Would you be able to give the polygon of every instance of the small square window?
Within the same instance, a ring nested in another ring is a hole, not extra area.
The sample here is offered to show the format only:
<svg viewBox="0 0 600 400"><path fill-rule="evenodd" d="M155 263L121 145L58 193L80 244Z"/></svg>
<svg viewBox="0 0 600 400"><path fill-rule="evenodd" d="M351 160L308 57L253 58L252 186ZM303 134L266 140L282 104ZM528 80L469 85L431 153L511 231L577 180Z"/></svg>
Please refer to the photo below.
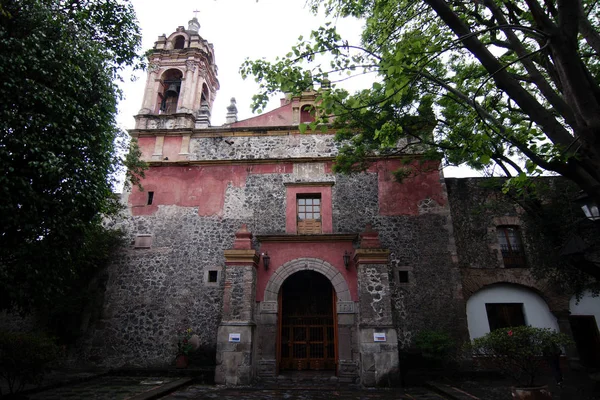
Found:
<svg viewBox="0 0 600 400"><path fill-rule="evenodd" d="M399 283L409 283L409 271L398 271L398 277Z"/></svg>
<svg viewBox="0 0 600 400"><path fill-rule="evenodd" d="M204 282L205 286L212 287L217 287L221 284L219 282L221 275L221 267L216 266L205 267L203 272Z"/></svg>

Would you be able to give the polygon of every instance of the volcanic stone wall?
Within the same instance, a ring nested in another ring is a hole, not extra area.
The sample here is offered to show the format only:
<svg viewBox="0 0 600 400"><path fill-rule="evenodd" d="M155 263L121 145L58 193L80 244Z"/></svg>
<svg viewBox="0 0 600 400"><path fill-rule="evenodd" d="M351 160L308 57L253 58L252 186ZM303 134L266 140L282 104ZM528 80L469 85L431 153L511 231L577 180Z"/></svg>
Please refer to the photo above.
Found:
<svg viewBox="0 0 600 400"><path fill-rule="evenodd" d="M208 353L214 351L221 315L224 279L224 250L232 248L235 233L244 222L254 235L284 234L286 230L286 182L332 182L333 233L361 233L369 222L379 232L382 247L390 249L389 286L382 288L381 295L392 297L392 319L396 327L401 347L409 347L414 333L423 328L445 329L460 337L467 334L459 273L456 265L449 206L427 198L419 199L417 214L400 210L394 215L380 215L380 184L377 170L348 176L333 175L322 163L315 160L307 162L305 157L331 154L331 136L315 135L293 136L246 138L231 137L232 146L220 138L192 139L190 160L228 159L237 160L276 156L276 151L291 157L304 157L301 164L295 163L292 171L277 172L277 168L246 174L242 183L234 180L226 186L222 209L213 215L199 215L198 208L172 204L159 204L151 213L126 217L120 224L132 244L121 251L110 266L102 316L93 326L82 348L83 359L102 365L118 366L127 365L152 366L172 363L176 353L177 330L191 328L199 335L202 349ZM136 235L152 235L151 248L134 248ZM407 193L419 189L419 177L398 185ZM211 176L210 167L204 166L203 179L229 179L222 176ZM399 283L398 270L409 271L409 283ZM218 271L218 282L208 282L208 271ZM147 171L147 176L160 175L162 167L156 166ZM195 167L182 165L180 178L185 181L186 171ZM170 181L166 174L161 184L168 193ZM253 245L260 252L260 244L255 238ZM446 198L443 185L439 198ZM222 152L231 147L229 156ZM215 154L215 145L221 150Z"/></svg>

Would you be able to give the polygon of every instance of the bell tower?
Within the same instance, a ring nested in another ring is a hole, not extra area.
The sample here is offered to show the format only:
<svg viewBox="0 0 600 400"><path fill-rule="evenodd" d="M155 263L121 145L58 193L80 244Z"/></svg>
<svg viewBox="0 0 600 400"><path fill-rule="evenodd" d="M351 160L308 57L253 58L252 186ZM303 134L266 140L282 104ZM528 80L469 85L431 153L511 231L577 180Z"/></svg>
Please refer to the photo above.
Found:
<svg viewBox="0 0 600 400"><path fill-rule="evenodd" d="M136 122L135 129L159 129L206 128L210 127L210 118L213 104L219 85L213 45L201 37L198 32L200 25L195 16L188 24L187 30L181 25L170 36L161 35L148 55L148 72L142 107L135 117Z"/></svg>

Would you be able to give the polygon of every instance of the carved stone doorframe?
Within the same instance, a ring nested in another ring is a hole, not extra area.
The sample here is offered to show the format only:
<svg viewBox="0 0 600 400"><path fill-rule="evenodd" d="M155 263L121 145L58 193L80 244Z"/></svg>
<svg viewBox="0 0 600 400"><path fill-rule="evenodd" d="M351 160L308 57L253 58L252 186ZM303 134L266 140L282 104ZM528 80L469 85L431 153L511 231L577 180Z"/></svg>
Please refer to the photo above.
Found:
<svg viewBox="0 0 600 400"><path fill-rule="evenodd" d="M258 377L274 377L278 373L276 340L277 335L279 306L278 301L280 291L284 281L293 274L300 271L307 270L318 272L328 278L334 289L337 297L336 308L337 312L338 346L338 361L337 374L341 381L354 382L358 377L358 351L357 347L355 311L357 307L351 297L348 285L342 274L333 266L325 261L314 258L298 258L284 264L276 270L267 283L264 294L263 301L258 303L257 323L258 337L265 338L257 347Z"/></svg>

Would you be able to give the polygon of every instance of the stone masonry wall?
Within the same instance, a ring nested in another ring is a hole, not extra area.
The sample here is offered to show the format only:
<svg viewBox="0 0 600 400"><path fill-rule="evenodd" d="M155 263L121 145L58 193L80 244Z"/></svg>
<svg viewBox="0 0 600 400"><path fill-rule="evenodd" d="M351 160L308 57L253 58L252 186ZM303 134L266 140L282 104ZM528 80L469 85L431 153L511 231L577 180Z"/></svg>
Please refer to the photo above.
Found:
<svg viewBox="0 0 600 400"><path fill-rule="evenodd" d="M459 336L466 332L459 274L452 259L452 231L447 206L440 206L425 198L418 215L379 216L378 174L374 172L343 176L326 173L321 163L295 164L293 173L248 173L243 184L227 185L221 212L211 216L199 216L197 207L161 205L151 214L130 217L121 224L133 242L137 234L151 234L153 242L151 249L124 248L110 268L103 315L93 328L83 348L84 359L103 365L163 365L173 362L176 348L176 329L190 327L199 334L203 347L214 349L221 316L225 262L222 251L232 248L235 231L245 222L254 235L285 234L286 182L332 182L333 233L359 233L370 223L379 232L382 246L391 250L391 263L387 268L390 281L393 315L401 346L408 346L415 332L426 327L447 329ZM410 284L398 284L397 268L410 269ZM208 270L219 270L219 281L216 285L205 282ZM327 146L327 136L313 146ZM266 146L276 146L275 139L268 137ZM260 243L254 238L253 244L260 253ZM250 152L256 155L261 151L259 147ZM194 145L196 152L203 146ZM413 190L407 184L405 190Z"/></svg>
<svg viewBox="0 0 600 400"><path fill-rule="evenodd" d="M497 283L510 283L530 288L539 294L547 302L552 312L568 310L568 293L560 293L550 282L534 277L532 270L543 269L546 262L556 266L559 256L548 240L538 226L531 221L522 209L501 192L500 187L503 181L478 178L471 179L447 179L448 194L455 228L454 233L459 256L459 263L463 280L463 289L465 300L482 288ZM524 249L526 267L522 268L505 268L500 250L496 227L503 225L518 226ZM570 190L560 178L540 178L538 183L547 186L549 193L566 193Z"/></svg>
<svg viewBox="0 0 600 400"><path fill-rule="evenodd" d="M330 134L299 134L297 130L289 130L285 134L273 135L255 136L228 136L227 132L222 133L222 136L210 137L192 137L190 141L189 161L206 160L241 160L264 159L312 158L333 157L337 155L340 144L334 140L334 136ZM417 153L420 149L419 145L414 145L404 150L408 153ZM406 139L400 139L397 146L403 149L406 145Z"/></svg>
<svg viewBox="0 0 600 400"><path fill-rule="evenodd" d="M222 137L200 138L193 138L190 142L190 160L224 160L276 158L321 157L331 157L337 155L337 148L333 140L333 135L296 135L270 136L230 137L226 139Z"/></svg>

